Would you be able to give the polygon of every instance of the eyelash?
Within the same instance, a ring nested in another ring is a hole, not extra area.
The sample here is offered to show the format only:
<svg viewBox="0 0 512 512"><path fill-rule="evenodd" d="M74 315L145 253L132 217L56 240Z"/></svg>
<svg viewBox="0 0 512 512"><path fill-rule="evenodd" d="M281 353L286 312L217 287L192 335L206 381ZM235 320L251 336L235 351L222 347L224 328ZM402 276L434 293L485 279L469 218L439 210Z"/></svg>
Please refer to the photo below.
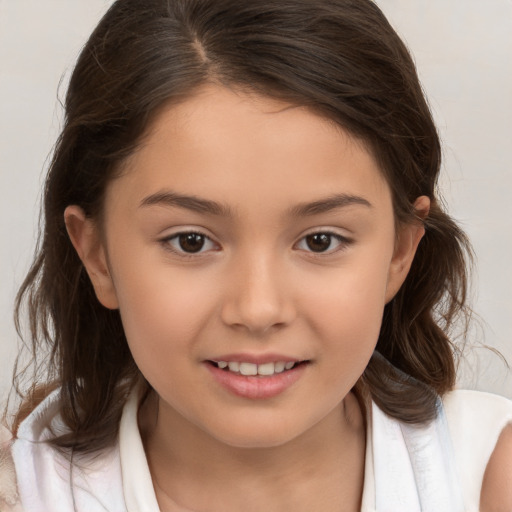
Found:
<svg viewBox="0 0 512 512"><path fill-rule="evenodd" d="M209 236L200 231L192 230L177 233L159 240L165 249L185 258L191 258L198 257L204 253L213 249L203 250L205 244L210 244L214 246L219 247L217 243L212 240ZM320 231L311 232L301 237L294 247L297 247L302 244L307 244L308 237L321 236L329 237L329 246L327 250L323 251L315 251L310 248L305 249L301 249L315 257L320 257L330 255L346 249L353 241L353 240L331 231ZM177 241L177 245L180 246L180 238L186 236L192 236L203 237L204 243L196 252L187 252L181 247L177 247L172 243ZM335 249L330 248L334 240L338 245ZM218 248L213 250L219 250Z"/></svg>

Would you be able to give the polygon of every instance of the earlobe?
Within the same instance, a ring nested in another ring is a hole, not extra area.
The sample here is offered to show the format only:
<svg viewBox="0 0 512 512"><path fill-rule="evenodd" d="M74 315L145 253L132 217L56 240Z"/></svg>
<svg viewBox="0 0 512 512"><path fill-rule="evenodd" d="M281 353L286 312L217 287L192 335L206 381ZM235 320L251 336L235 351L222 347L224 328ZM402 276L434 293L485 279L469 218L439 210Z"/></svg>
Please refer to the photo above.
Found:
<svg viewBox="0 0 512 512"><path fill-rule="evenodd" d="M86 216L84 211L78 206L72 205L67 207L64 213L64 218L67 231L71 241L91 280L97 297L101 304L110 309L118 309L118 303L113 282L109 271L105 248L103 243L97 226L94 221Z"/></svg>
<svg viewBox="0 0 512 512"><path fill-rule="evenodd" d="M404 282L408 274L414 258L418 246L425 232L423 221L428 215L430 207L430 199L426 196L421 196L415 201L414 205L418 218L417 222L409 223L400 227L400 231L397 234L397 240L392 260L390 264L386 294L386 303L390 302L396 294Z"/></svg>

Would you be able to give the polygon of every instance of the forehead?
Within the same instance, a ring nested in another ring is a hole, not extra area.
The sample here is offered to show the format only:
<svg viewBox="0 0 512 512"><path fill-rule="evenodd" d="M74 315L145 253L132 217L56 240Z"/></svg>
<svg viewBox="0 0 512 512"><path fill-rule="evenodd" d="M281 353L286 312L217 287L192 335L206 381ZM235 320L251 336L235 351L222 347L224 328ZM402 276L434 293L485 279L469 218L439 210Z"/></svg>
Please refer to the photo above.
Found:
<svg viewBox="0 0 512 512"><path fill-rule="evenodd" d="M248 199L256 197L268 204L304 202L315 196L326 196L338 193L372 196L374 200L388 200L389 190L377 163L363 143L350 135L340 126L306 108L256 94L211 85L203 88L196 94L179 104L167 106L155 117L139 149L130 159L126 166L122 181L131 186L132 193L138 197L169 188L179 193L192 194L230 202L233 208L243 207L251 203Z"/></svg>

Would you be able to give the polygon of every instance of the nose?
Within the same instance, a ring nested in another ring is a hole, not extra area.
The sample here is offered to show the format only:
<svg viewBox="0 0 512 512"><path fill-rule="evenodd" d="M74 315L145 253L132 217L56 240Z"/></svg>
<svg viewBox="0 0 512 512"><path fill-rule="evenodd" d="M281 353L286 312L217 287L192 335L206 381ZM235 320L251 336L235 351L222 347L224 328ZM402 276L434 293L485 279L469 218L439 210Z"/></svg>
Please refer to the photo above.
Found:
<svg viewBox="0 0 512 512"><path fill-rule="evenodd" d="M231 270L222 308L221 318L224 323L232 328L245 330L255 336L264 336L291 323L295 317L295 309L291 289L286 283L285 273L282 267L269 257L254 254L241 259Z"/></svg>

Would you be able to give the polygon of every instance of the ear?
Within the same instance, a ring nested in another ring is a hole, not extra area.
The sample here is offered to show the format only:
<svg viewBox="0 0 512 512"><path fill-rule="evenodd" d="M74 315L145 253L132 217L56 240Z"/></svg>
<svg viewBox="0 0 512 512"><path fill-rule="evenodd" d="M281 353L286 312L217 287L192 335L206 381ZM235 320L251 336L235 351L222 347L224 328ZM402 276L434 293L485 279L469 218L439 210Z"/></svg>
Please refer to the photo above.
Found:
<svg viewBox="0 0 512 512"><path fill-rule="evenodd" d="M390 302L396 294L404 282L407 276L413 261L419 243L425 232L424 226L421 221L427 217L430 209L430 199L426 196L421 196L415 200L414 206L418 220L401 226L397 235L397 239L393 256L390 266L388 276L388 281L386 291L386 303Z"/></svg>
<svg viewBox="0 0 512 512"><path fill-rule="evenodd" d="M89 276L94 288L97 297L101 304L107 308L112 309L118 309L118 303L113 282L109 270L105 247L100 235L99 229L94 221L86 216L84 211L76 205L72 205L67 207L64 213L64 219L68 234L73 245Z"/></svg>

